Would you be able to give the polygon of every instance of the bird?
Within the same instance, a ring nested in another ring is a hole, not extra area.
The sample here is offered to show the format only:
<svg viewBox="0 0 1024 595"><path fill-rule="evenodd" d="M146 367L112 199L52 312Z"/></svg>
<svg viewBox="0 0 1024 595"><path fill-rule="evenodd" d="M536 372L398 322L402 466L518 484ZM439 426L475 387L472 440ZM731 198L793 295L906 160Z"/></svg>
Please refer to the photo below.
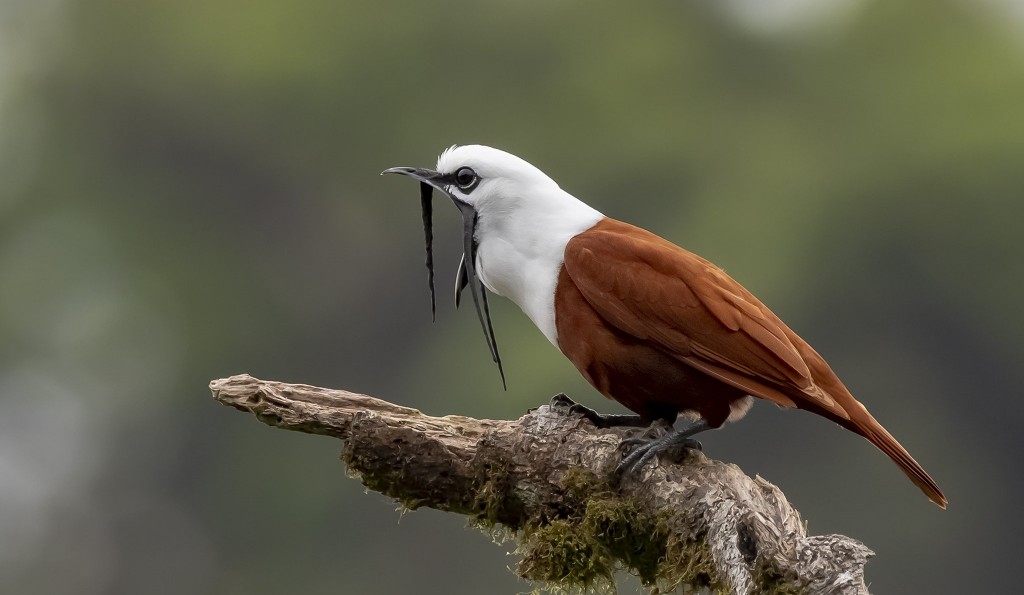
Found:
<svg viewBox="0 0 1024 595"><path fill-rule="evenodd" d="M757 397L782 407L807 410L861 436L886 454L930 500L945 510L948 499L924 469L851 393L819 354L748 290L713 263L647 230L607 216L570 194L534 165L508 152L482 145L454 145L440 153L434 169L395 166L381 173L406 175L420 182L432 311L434 307L431 200L434 189L448 196L463 216L463 255L456 277L456 306L463 290L469 288L488 347L504 384L505 378L490 318L487 291L512 300L599 393L625 406L633 414L600 414L563 396L561 403L600 426L659 426L664 430L659 436L629 439L634 448L616 469L619 474L634 472L660 453L677 446L700 448L693 435L743 418ZM691 421L675 429L679 416Z"/></svg>

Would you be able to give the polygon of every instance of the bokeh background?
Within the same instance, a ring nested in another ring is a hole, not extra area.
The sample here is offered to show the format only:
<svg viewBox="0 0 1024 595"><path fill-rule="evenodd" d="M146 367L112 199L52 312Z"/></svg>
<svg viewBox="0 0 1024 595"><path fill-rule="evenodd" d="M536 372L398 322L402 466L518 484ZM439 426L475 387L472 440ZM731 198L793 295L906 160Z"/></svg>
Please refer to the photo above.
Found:
<svg viewBox="0 0 1024 595"><path fill-rule="evenodd" d="M743 422L702 438L706 451L780 485L818 533L842 532L862 540L877 552L866 573L876 593L1012 593L1020 550L1024 403L1019 375L1024 343L1024 5L1013 0L729 0L647 3L503 1L227 0L2 0L0 9L0 591L19 594L192 593L518 593L532 588L513 576L514 557L454 516L426 510L400 516L394 503L346 478L334 440L273 430L209 399L208 380L237 373L366 392L435 413L511 419L562 390L591 406L614 412L509 301L490 301L510 383L503 393L472 311L455 312L449 292L460 253L460 217L437 201L438 321L430 324L416 184L377 173L395 165L429 166L450 143L487 143L520 154L605 213L649 228L726 267L823 353L851 388L938 480L952 503L946 513L931 505L884 456L862 440L810 415L761 404ZM635 578L624 577L621 593L642 591Z"/></svg>

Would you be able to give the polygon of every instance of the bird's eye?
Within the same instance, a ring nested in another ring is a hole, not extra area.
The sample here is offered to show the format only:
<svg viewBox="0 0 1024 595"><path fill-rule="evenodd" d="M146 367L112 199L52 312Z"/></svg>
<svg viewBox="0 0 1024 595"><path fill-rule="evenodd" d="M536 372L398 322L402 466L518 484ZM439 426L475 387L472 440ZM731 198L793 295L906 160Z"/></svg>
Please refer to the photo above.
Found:
<svg viewBox="0 0 1024 595"><path fill-rule="evenodd" d="M460 189L465 190L472 189L479 180L477 175L474 170L468 167L463 167L458 170L455 175L455 180L456 184Z"/></svg>

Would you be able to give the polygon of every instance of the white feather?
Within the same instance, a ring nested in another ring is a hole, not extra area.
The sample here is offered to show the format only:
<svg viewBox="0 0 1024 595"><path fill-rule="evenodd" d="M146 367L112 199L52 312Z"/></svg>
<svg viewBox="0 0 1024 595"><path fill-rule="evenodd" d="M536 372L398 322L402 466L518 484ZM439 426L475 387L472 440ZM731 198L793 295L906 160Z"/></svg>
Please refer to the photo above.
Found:
<svg viewBox="0 0 1024 595"><path fill-rule="evenodd" d="M488 289L515 302L553 344L558 346L554 307L554 294L567 242L576 235L592 227L605 216L564 191L550 178L531 164L509 153L480 145L450 147L438 158L437 171L450 174L464 167L471 167L480 178L480 182L469 194L452 187L451 191L457 199L473 205L478 215L476 234L478 246L476 267L482 282Z"/></svg>

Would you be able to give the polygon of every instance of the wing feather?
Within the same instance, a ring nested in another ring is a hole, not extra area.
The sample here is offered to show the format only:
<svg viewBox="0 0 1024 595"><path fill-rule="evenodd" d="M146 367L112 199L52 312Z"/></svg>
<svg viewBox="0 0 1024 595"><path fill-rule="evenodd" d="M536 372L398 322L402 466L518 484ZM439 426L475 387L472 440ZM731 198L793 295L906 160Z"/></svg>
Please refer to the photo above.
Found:
<svg viewBox="0 0 1024 595"><path fill-rule="evenodd" d="M750 293L713 264L645 230L608 218L575 237L566 244L564 265L566 273L592 307L609 325L640 339L650 341L674 357L715 378L751 394L788 407L798 407L814 411L867 438L893 460L929 498L944 509L948 502L932 478L849 392L822 357Z"/></svg>
<svg viewBox="0 0 1024 595"><path fill-rule="evenodd" d="M802 355L805 345L786 325L748 291L713 264L649 232L625 223L607 219L599 225L574 237L566 246L564 265L569 276L593 308L611 325L637 338L652 341L682 361L752 394L789 407L796 406L794 398L806 399L844 418L848 416L829 394L816 385L811 371Z"/></svg>

